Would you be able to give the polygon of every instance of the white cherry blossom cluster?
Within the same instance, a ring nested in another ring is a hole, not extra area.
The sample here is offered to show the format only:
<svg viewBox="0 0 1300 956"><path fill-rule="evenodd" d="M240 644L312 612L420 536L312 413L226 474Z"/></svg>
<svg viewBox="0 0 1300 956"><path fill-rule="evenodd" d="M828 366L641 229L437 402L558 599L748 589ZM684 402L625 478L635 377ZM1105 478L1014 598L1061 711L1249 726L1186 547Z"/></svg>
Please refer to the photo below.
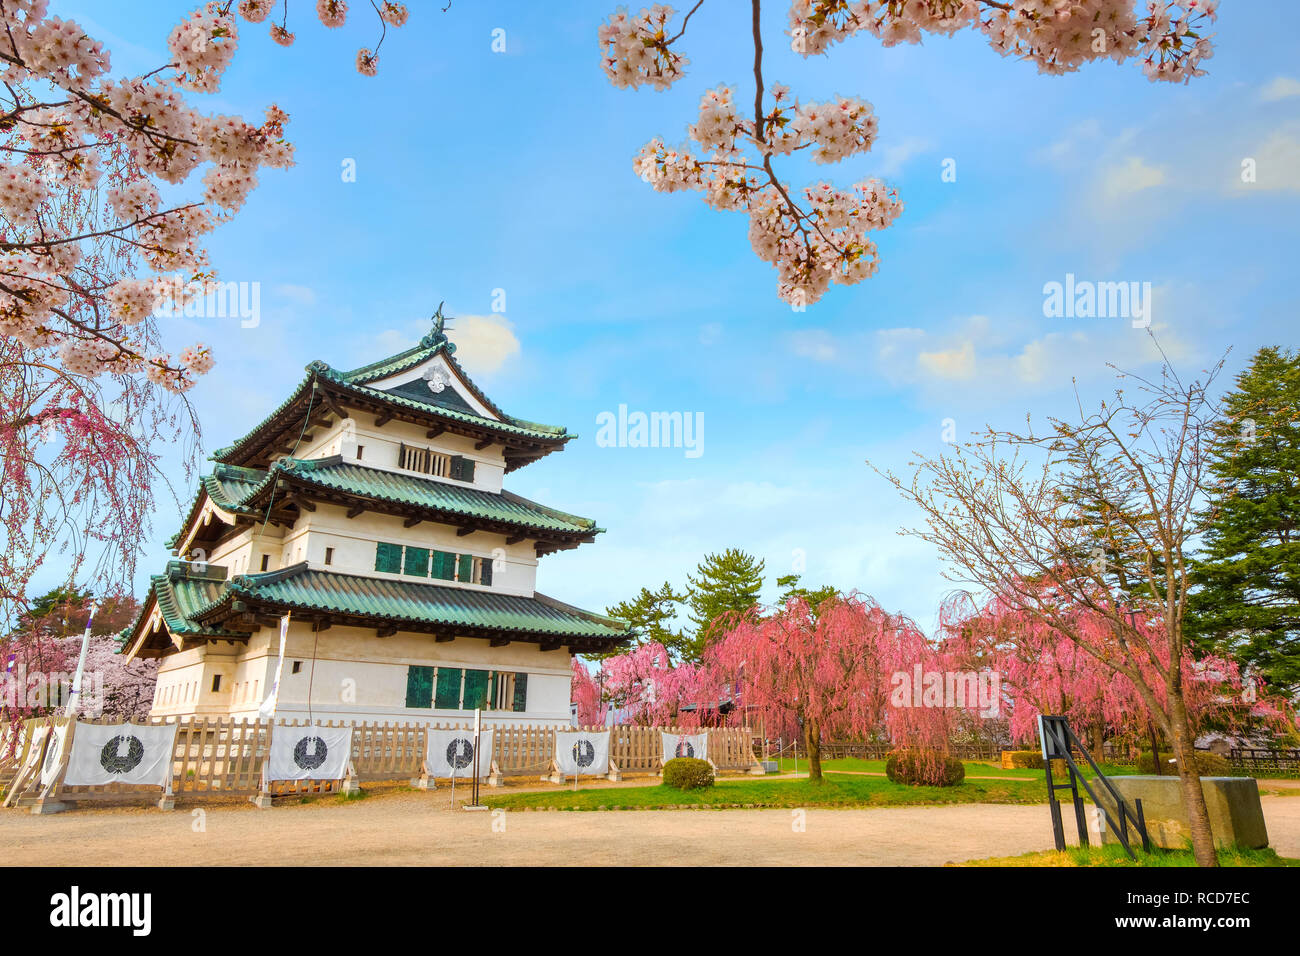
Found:
<svg viewBox="0 0 1300 956"><path fill-rule="evenodd" d="M876 121L868 103L845 97L826 104L791 105L786 87L773 87L776 104L766 115L762 148L756 140L752 121L741 120L735 109L733 90L724 86L707 92L701 100L699 120L688 131L703 152L671 148L658 138L645 145L633 160L636 173L660 192L699 190L708 204L715 209L749 211L750 240L756 254L778 270L778 296L798 306L818 301L831 283L849 285L873 275L879 262L876 246L865 233L888 227L903 210L896 194L877 180L862 182L849 191L837 190L825 182L804 190L805 207L800 207L758 162L746 160L742 144L755 148L764 156L812 147L814 160L829 162L869 149L876 132Z"/></svg>
<svg viewBox="0 0 1300 956"><path fill-rule="evenodd" d="M18 58L27 68L58 83L90 82L109 69L109 56L100 43L89 37L76 22L46 16L47 0L30 0L14 3L7 0L4 10L6 17L13 25L10 40Z"/></svg>
<svg viewBox="0 0 1300 956"><path fill-rule="evenodd" d="M403 3L386 0L380 4L379 13L382 20L391 25L399 28L404 25L409 15L407 7Z"/></svg>
<svg viewBox="0 0 1300 956"><path fill-rule="evenodd" d="M847 193L822 182L803 191L810 211L805 212L791 202L774 186L763 187L751 201L749 238L756 255L778 268L778 296L794 305L809 305L818 301L832 283L850 286L875 274L879 260L876 244L866 235L869 231L887 228L904 208L895 193L878 180L872 179L857 184Z"/></svg>
<svg viewBox="0 0 1300 956"><path fill-rule="evenodd" d="M614 86L636 88L646 83L659 90L666 89L681 76L690 61L669 48L674 38L668 36L666 26L675 14L674 8L666 5L656 5L634 16L625 10L616 11L599 27L598 38L604 71Z"/></svg>
<svg viewBox="0 0 1300 956"><path fill-rule="evenodd" d="M275 4L275 0L240 0L237 8L240 16L248 22L257 24L264 22Z"/></svg>
<svg viewBox="0 0 1300 956"><path fill-rule="evenodd" d="M1218 0L1147 0L1135 5L1134 0L1007 0L793 0L788 16L792 50L806 56L825 52L828 47L861 31L875 35L885 46L920 42L924 33L950 35L966 27L981 29L997 52L1033 62L1042 73L1061 74L1075 71L1088 62L1110 59L1120 63L1137 56L1142 59L1144 73L1152 80L1184 82L1205 72L1198 65L1213 54L1212 45L1201 31L1216 19Z"/></svg>
<svg viewBox="0 0 1300 956"><path fill-rule="evenodd" d="M209 93L219 91L221 77L235 53L238 41L235 17L222 10L220 4L211 1L205 8L193 12L173 29L168 38L167 45L176 65L176 84L186 90Z"/></svg>
<svg viewBox="0 0 1300 956"><path fill-rule="evenodd" d="M877 138L879 124L870 104L853 96L801 104L784 84L762 89L762 37L756 37L754 71L759 87L753 118L740 115L732 89L724 85L703 94L697 121L687 129L694 146L675 148L655 137L632 159L635 173L659 192L698 191L711 208L748 211L750 243L758 256L778 269L778 295L798 306L817 301L832 283L850 285L871 276L878 269L879 252L867 233L887 228L904 209L895 192L876 179L863 180L846 192L824 182L804 190L799 200L775 172L774 160L806 150L815 163L832 164L869 151ZM889 45L920 42L924 34L950 35L967 28L982 30L998 52L1030 60L1044 73L1069 73L1090 60L1142 58L1147 76L1160 80L1187 80L1204 72L1198 66L1214 52L1203 28L1215 21L1218 0L1143 0L1145 13L1136 12L1134 0L792 0L788 18L793 50L808 57L863 30ZM657 5L633 15L620 8L598 27L603 69L614 86L666 88L680 78L688 61L673 48L699 5L697 1L677 27L672 6Z"/></svg>
<svg viewBox="0 0 1300 956"><path fill-rule="evenodd" d="M48 198L48 191L41 179L32 168L26 166L0 165L0 210L7 219L24 224L35 224L42 206Z"/></svg>
<svg viewBox="0 0 1300 956"><path fill-rule="evenodd" d="M657 191L698 190L711 207L721 210L747 210L750 215L750 241L757 255L778 270L778 295L796 305L817 302L832 282L848 285L862 280L876 272L878 257L875 244L865 237L865 231L887 228L902 210L901 202L877 180L864 181L846 193L823 183L804 191L805 206L801 208L767 170L766 158L811 148L813 161L829 163L869 150L877 134L877 121L869 103L845 96L824 104L790 102L788 88L777 84L771 89L774 105L764 116L762 143L757 140L754 121L742 119L735 109L733 91L724 85L703 94L698 120L687 131L702 152L672 148L656 137L634 157L634 171ZM746 159L745 147L758 151L758 159Z"/></svg>
<svg viewBox="0 0 1300 956"><path fill-rule="evenodd" d="M205 115L185 100L188 92L216 93L239 44L236 12L250 23L265 21L275 6L270 0L203 3L165 36L170 62L142 77L110 78L108 52L79 23L49 16L47 0L0 0L0 71L3 77L0 135L0 334L16 339L25 349L49 351L33 360L79 375L148 373L150 380L171 389L185 389L212 366L212 352L204 345L181 351L176 361L156 350L157 330L151 320L161 304L199 294L213 278L204 244L208 232L242 208L264 169L293 166L293 147L283 139L287 114L271 105L260 125L237 116ZM164 206L158 183L185 186L200 178L199 195ZM382 27L403 25L409 14L401 3L375 3ZM323 0L316 10L326 27L343 25L348 4ZM170 278L133 278L137 266L190 278L179 293ZM373 74L375 57L366 50L368 72Z"/></svg>
<svg viewBox="0 0 1300 956"><path fill-rule="evenodd" d="M321 23L328 28L335 28L342 27L346 20L348 5L344 0L317 0L316 5L317 16Z"/></svg>
<svg viewBox="0 0 1300 956"><path fill-rule="evenodd" d="M870 150L878 134L878 122L869 103L853 97L840 97L831 102L798 104L788 109L777 108L765 124L765 137L775 153L788 153L807 147L814 148L811 157L815 162L824 164L838 162L850 156Z"/></svg>

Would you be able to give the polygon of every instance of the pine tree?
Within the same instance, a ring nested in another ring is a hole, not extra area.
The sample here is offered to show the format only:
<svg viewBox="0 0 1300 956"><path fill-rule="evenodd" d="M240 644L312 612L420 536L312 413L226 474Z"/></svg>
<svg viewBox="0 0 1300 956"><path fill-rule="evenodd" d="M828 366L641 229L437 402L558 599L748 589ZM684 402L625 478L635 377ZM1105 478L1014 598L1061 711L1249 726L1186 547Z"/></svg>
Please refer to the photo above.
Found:
<svg viewBox="0 0 1300 956"><path fill-rule="evenodd" d="M1195 589L1190 596L1187 628L1200 648L1232 656L1283 693L1300 689L1300 518L1300 354L1271 347L1260 349L1223 400L1223 415L1214 427L1209 466L1217 484L1209 491L1203 552L1193 566Z"/></svg>
<svg viewBox="0 0 1300 956"><path fill-rule="evenodd" d="M632 626L633 639L637 647L651 642L662 644L673 658L679 660L690 653L690 639L682 630L672 628L679 610L687 595L675 592L667 581L660 588L654 591L643 587L637 597L606 608L606 614L629 622ZM626 653L629 648L616 648L605 654L590 655L596 659Z"/></svg>
<svg viewBox="0 0 1300 956"><path fill-rule="evenodd" d="M800 585L800 575L792 573L778 577L776 586L782 590L777 602L784 607L791 599L798 598L806 602L815 612L829 598L839 596L839 592L832 586L824 585L815 589L809 589Z"/></svg>
<svg viewBox="0 0 1300 956"><path fill-rule="evenodd" d="M729 548L721 554L708 554L697 567L697 578L688 574L687 615L696 628L692 643L692 658L698 658L704 647L715 635L712 630L716 621L731 613L745 613L758 604L763 581L764 562L736 548Z"/></svg>

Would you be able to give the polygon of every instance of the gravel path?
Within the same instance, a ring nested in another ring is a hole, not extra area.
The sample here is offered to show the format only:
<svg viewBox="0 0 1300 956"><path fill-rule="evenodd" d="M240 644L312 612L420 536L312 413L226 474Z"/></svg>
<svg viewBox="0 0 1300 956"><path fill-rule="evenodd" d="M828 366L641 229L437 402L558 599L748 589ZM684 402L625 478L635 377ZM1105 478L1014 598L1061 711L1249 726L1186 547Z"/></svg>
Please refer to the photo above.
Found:
<svg viewBox="0 0 1300 956"><path fill-rule="evenodd" d="M448 793L439 793L391 792L352 802L289 805L261 812L250 805L209 806L200 818L185 808L167 814L153 809L94 809L38 818L25 811L0 811L0 861L7 865L278 865L628 864L651 865L927 865L1048 849L1052 842L1047 806L976 805L807 811L801 833L790 810L566 812L452 812ZM1300 857L1300 797L1265 797L1263 803L1272 844L1283 855Z"/></svg>

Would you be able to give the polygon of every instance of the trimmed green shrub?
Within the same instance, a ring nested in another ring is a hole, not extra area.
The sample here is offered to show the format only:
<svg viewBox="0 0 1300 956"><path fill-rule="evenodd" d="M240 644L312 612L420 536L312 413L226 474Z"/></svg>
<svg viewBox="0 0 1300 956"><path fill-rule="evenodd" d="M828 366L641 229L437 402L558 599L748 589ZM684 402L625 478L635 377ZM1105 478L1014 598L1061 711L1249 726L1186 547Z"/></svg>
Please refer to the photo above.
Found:
<svg viewBox="0 0 1300 956"><path fill-rule="evenodd" d="M1044 769L1044 761L1040 752L1029 750L1003 751L1003 766L1007 769Z"/></svg>
<svg viewBox="0 0 1300 956"><path fill-rule="evenodd" d="M892 782L913 786L954 786L964 781L965 769L960 760L934 750L914 749L900 749L889 752L886 762L886 775Z"/></svg>
<svg viewBox="0 0 1300 956"><path fill-rule="evenodd" d="M663 784L681 790L690 790L712 787L715 782L713 768L706 760L686 757L678 757L670 760L663 766Z"/></svg>
<svg viewBox="0 0 1300 956"><path fill-rule="evenodd" d="M1196 751L1196 762L1200 776L1241 776L1242 774L1232 768L1228 760L1223 756L1207 751ZM1137 768L1141 774L1154 774L1154 765L1151 752L1142 752L1138 758ZM1177 774L1177 762L1171 753L1161 753L1162 772L1169 775Z"/></svg>

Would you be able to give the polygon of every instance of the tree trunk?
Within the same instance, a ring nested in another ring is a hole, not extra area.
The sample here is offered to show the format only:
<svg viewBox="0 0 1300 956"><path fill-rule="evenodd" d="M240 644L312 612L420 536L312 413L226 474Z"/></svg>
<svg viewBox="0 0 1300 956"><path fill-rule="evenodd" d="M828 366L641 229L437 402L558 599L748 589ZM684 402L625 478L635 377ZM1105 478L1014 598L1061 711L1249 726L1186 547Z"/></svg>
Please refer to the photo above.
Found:
<svg viewBox="0 0 1300 956"><path fill-rule="evenodd" d="M1218 863L1208 811L1195 758L1194 736L1180 687L1175 688L1169 698L1169 713L1171 729L1171 741L1176 760L1196 863L1201 867L1218 867Z"/></svg>
<svg viewBox="0 0 1300 956"><path fill-rule="evenodd" d="M805 724L805 744L809 761L809 781L817 783L822 782L820 727L815 720L807 720Z"/></svg>
<svg viewBox="0 0 1300 956"><path fill-rule="evenodd" d="M1100 765L1104 760L1104 750L1105 728L1103 723L1099 722L1092 727L1092 753L1094 761Z"/></svg>
<svg viewBox="0 0 1300 956"><path fill-rule="evenodd" d="M1148 727L1153 759L1153 773L1158 776L1163 774L1158 745L1158 738L1153 722L1149 721Z"/></svg>

